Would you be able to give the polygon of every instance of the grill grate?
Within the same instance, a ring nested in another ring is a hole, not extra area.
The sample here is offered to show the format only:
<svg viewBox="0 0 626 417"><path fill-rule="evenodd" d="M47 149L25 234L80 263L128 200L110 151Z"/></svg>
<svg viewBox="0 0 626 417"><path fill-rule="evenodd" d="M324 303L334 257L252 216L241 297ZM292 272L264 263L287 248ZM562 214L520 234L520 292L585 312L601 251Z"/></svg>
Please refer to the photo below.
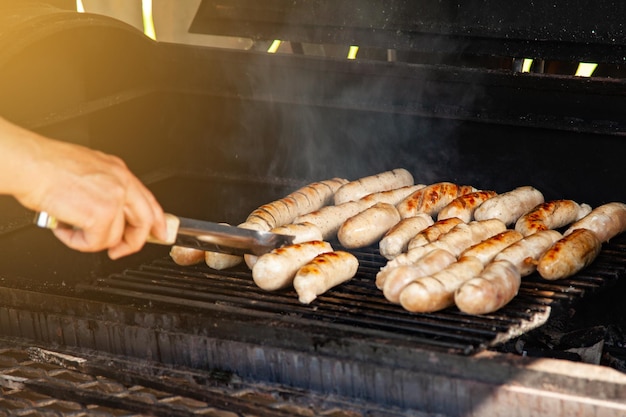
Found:
<svg viewBox="0 0 626 417"><path fill-rule="evenodd" d="M386 301L374 283L375 274L385 262L374 246L354 253L359 259L360 266L355 278L321 296L310 305L300 305L294 290L266 292L256 287L246 266L226 271L214 271L203 265L180 267L167 258L157 259L148 264L100 279L93 283L78 287L87 295L108 295L158 303L179 308L192 308L204 311L235 313L251 319L269 319L271 324L308 326L336 334L348 334L352 337L381 339L391 342L399 341L419 347L469 355L514 338L545 323L554 307L565 307L589 294L609 285L626 274L626 238L621 236L606 245L600 255L590 267L570 279L551 282L543 280L535 274L525 278L517 298L494 314L478 316L467 315L454 308L431 314L414 314Z"/></svg>

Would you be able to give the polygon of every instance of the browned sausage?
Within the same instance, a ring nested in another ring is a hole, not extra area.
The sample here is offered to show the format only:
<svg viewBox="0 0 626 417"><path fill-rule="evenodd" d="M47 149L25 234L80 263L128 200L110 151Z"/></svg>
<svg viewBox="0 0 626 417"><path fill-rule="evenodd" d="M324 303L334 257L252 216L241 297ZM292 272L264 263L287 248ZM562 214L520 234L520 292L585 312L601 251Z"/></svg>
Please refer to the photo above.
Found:
<svg viewBox="0 0 626 417"><path fill-rule="evenodd" d="M472 192L477 191L474 187L468 186L462 186L449 182L441 182L432 184L418 190L407 197L397 205L398 210L402 218L412 217L421 212L426 213L432 216L436 216L439 211L459 196Z"/></svg>
<svg viewBox="0 0 626 417"><path fill-rule="evenodd" d="M558 231L549 229L537 232L520 240L504 249L494 257L494 260L506 260L512 263L518 270L523 278L536 270L536 266L539 259L555 242L559 240L562 236Z"/></svg>
<svg viewBox="0 0 626 417"><path fill-rule="evenodd" d="M356 273L359 265L358 260L355 256L348 252L342 251L336 251L323 253L317 256L310 262L298 270L294 279L293 284L301 303L305 304L309 304L319 295L338 285L351 279Z"/></svg>
<svg viewBox="0 0 626 417"><path fill-rule="evenodd" d="M519 218L515 225L515 229L525 236L527 236L541 230L556 229L567 225L580 219L586 215L591 211L591 207L586 204L579 204L572 200L553 200L538 205L530 211Z"/></svg>
<svg viewBox="0 0 626 417"><path fill-rule="evenodd" d="M592 263L600 252L602 243L598 238L595 233L587 229L576 229L571 233L558 241L541 257L537 266L537 270L542 277L549 280L555 280L565 278L574 275L585 267Z"/></svg>
<svg viewBox="0 0 626 417"><path fill-rule="evenodd" d="M255 223L261 225L264 231L268 231L273 228L294 222L295 218L310 212L317 210L332 201L335 191L349 181L339 178L316 182L303 187L291 193L285 197L263 205L252 211L247 218L245 223Z"/></svg>
<svg viewBox="0 0 626 417"><path fill-rule="evenodd" d="M460 219L464 222L467 223L474 220L474 212L478 206L488 199L497 195L496 191L475 191L458 197L445 207L438 213L437 220L441 220L455 217Z"/></svg>
<svg viewBox="0 0 626 417"><path fill-rule="evenodd" d="M482 241L474 245L462 252L460 256L476 257L485 265L492 261L495 256L507 247L517 242L523 238L522 234L514 230L506 230Z"/></svg>
<svg viewBox="0 0 626 417"><path fill-rule="evenodd" d="M448 232L457 225L464 222L461 219L455 217L451 218L440 220L425 229L409 241L407 249L410 250L420 246L423 246L438 239L442 235Z"/></svg>

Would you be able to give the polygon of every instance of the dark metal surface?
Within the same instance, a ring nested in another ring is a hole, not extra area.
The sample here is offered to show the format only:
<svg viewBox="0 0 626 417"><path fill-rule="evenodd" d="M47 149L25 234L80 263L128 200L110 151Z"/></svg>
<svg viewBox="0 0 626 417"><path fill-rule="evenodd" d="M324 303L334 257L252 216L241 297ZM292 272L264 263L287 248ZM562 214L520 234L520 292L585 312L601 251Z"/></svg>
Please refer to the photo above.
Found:
<svg viewBox="0 0 626 417"><path fill-rule="evenodd" d="M406 416L427 417L426 413L417 414L392 407L382 408L366 401L349 401L337 396L323 396L275 384L261 384L243 380L232 374L169 366L144 360L133 360L100 352L65 348L53 349L14 339L0 338L0 416L20 416L29 415L62 417L93 416L160 416L165 417L188 416L236 417L240 416L261 417L279 417L325 415L329 413L338 417L358 417L362 416L397 417Z"/></svg>
<svg viewBox="0 0 626 417"><path fill-rule="evenodd" d="M400 0L377 2L321 0L309 1L274 0L267 1L241 0L235 2L220 0L203 0L191 27L192 32L248 37L255 39L281 39L299 42L341 44L444 53L465 53L482 56L530 57L573 61L622 63L626 44L626 32L623 17L626 13L625 4L612 0L591 3L564 1L538 2L530 0L517 1L514 6L493 0L434 0L422 1Z"/></svg>
<svg viewBox="0 0 626 417"><path fill-rule="evenodd" d="M179 267L168 259L157 260L136 270L129 270L78 287L86 297L98 297L103 294L145 302L162 304L174 309L190 307L212 314L220 312L242 316L241 320L259 320L263 325L256 330L264 334L269 328L295 325L314 334L323 335L330 341L336 340L377 340L430 350L438 350L469 355L511 339L545 323L549 316L552 308L563 309L598 289L607 286L626 274L626 235L610 243L601 256L590 268L569 279L553 282L545 281L535 274L524 280L519 295L507 306L495 313L481 316L473 316L461 313L454 307L432 314L411 314L385 300L381 292L374 287L375 276L384 261L375 248L354 252L359 259L360 267L355 278L321 296L310 305L300 304L294 291L265 292L254 285L250 272L245 266L231 271L214 271L202 265L191 267ZM258 337L258 343L267 343L261 335L249 334L250 338ZM299 348L304 351L311 348L304 340Z"/></svg>

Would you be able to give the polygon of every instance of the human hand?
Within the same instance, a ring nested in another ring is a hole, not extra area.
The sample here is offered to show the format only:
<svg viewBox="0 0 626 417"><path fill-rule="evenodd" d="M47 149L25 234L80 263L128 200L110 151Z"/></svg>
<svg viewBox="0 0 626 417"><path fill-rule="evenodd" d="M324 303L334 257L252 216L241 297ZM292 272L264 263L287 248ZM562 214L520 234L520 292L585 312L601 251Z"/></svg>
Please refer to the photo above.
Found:
<svg viewBox="0 0 626 417"><path fill-rule="evenodd" d="M153 195L127 167L120 158L77 145L45 138L28 131L19 130L18 154L21 155L22 164L16 177L15 189L11 192L19 202L29 209L46 212L61 222L75 227L54 229L55 236L69 247L84 252L93 252L107 249L109 258L114 259L134 253L142 248L150 234L164 241L167 237L163 211ZM0 133L3 127L0 121Z"/></svg>

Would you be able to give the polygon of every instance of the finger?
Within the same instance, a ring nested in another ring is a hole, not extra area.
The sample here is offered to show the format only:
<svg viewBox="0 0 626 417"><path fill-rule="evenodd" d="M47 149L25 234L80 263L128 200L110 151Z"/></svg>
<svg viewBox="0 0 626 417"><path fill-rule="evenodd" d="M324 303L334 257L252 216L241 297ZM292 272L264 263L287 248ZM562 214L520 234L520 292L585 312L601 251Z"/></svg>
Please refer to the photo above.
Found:
<svg viewBox="0 0 626 417"><path fill-rule="evenodd" d="M138 181L129 190L127 197L127 202L123 210L125 221L125 226L120 241L109 249L108 254L110 258L115 259L139 251L144 245L151 231L155 229L155 233L161 233L155 217L163 214L159 212L160 208L152 194Z"/></svg>

